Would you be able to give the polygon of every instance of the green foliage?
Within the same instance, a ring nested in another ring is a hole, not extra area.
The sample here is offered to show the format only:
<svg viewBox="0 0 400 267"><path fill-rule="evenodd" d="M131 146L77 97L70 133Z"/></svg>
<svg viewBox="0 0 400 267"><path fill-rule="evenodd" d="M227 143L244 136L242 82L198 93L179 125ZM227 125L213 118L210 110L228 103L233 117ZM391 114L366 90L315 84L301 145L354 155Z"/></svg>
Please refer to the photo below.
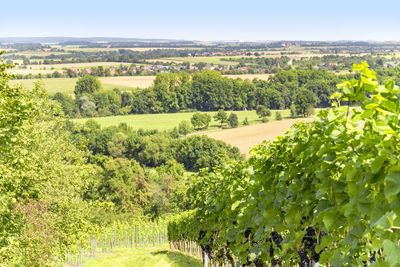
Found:
<svg viewBox="0 0 400 267"><path fill-rule="evenodd" d="M84 202L82 196L87 186L87 178L94 174L94 170L90 165L86 165L87 159L86 154L75 147L68 133L63 130L64 125L63 121L53 115L62 113L58 106L48 100L39 84L32 92L20 87L9 87L8 82L8 76L4 71L9 67L0 61L0 144L0 193L1 197L0 212L1 221L0 260L1 264L7 266L44 266L53 264L54 256L62 255L69 248L75 248L81 241L85 240L90 232L90 207L88 203Z"/></svg>
<svg viewBox="0 0 400 267"><path fill-rule="evenodd" d="M293 102L290 107L290 109L291 117L294 118L297 116L296 106L295 106Z"/></svg>
<svg viewBox="0 0 400 267"><path fill-rule="evenodd" d="M90 75L86 75L83 77L78 79L75 86L74 93L77 98L81 95L85 93L88 94L92 94L98 91L102 88L100 81L95 77Z"/></svg>
<svg viewBox="0 0 400 267"><path fill-rule="evenodd" d="M213 168L227 162L234 160L238 160L243 159L238 149L221 141L215 140L204 135L200 136L196 135L194 136L190 136L181 140L177 144L176 153L177 161L183 163L186 169L190 171L197 171L202 168Z"/></svg>
<svg viewBox="0 0 400 267"><path fill-rule="evenodd" d="M75 117L77 112L77 107L75 104L74 100L69 96L65 94L60 93L56 93L52 98L54 100L58 101L61 105L64 115L71 118Z"/></svg>
<svg viewBox="0 0 400 267"><path fill-rule="evenodd" d="M271 112L268 108L264 107L266 106L258 105L256 109L256 112L259 117L263 119L264 118L271 116Z"/></svg>
<svg viewBox="0 0 400 267"><path fill-rule="evenodd" d="M191 122L186 120L184 120L180 122L178 128L178 132L183 135L186 135L192 132L193 132L193 128Z"/></svg>
<svg viewBox="0 0 400 267"><path fill-rule="evenodd" d="M313 92L306 89L299 89L296 94L294 100L293 104L294 104L297 116L298 115L302 115L305 117L310 115L308 110L311 106L312 109L317 103L317 99L314 93Z"/></svg>
<svg viewBox="0 0 400 267"><path fill-rule="evenodd" d="M282 115L280 111L277 111L275 114L275 118L277 121L282 120Z"/></svg>
<svg viewBox="0 0 400 267"><path fill-rule="evenodd" d="M400 224L399 201L400 191L399 174L400 128L398 122L400 113L399 96L400 90L392 81L379 86L374 72L370 71L366 62L353 67L361 74L359 80L347 81L338 86L343 92L333 94L334 108L320 112L313 123L297 123L286 136L279 137L272 142L254 148L248 161L229 164L211 173L202 173L189 191L193 204L194 211L182 215L170 223L170 240L196 240L213 258L222 257L224 251L233 257L239 257L242 262L255 261L270 265L285 265L308 264L309 260L334 266L362 266L371 260L371 266L398 266L400 232L396 231ZM361 107L341 106L342 101L350 104L359 103Z"/></svg>
<svg viewBox="0 0 400 267"><path fill-rule="evenodd" d="M236 114L232 113L229 116L228 120L227 118L228 124L231 128L235 128L238 127L239 123L238 116Z"/></svg>
<svg viewBox="0 0 400 267"><path fill-rule="evenodd" d="M209 114L197 112L192 116L191 121L192 124L195 129L207 129L211 121L211 117Z"/></svg>
<svg viewBox="0 0 400 267"><path fill-rule="evenodd" d="M243 121L243 125L247 126L248 124L249 126L249 122L247 117L245 117L245 119Z"/></svg>
<svg viewBox="0 0 400 267"><path fill-rule="evenodd" d="M214 116L214 120L219 121L220 123L221 128L222 126L222 125L228 121L228 114L222 109L220 109Z"/></svg>

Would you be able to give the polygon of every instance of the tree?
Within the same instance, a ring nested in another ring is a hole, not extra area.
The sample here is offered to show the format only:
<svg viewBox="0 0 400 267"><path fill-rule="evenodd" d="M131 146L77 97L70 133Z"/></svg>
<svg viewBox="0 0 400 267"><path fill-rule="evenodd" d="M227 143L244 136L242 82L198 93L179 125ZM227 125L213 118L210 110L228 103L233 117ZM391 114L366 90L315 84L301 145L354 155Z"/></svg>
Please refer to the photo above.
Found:
<svg viewBox="0 0 400 267"><path fill-rule="evenodd" d="M275 114L275 118L278 122L278 120L282 120L282 115L280 111L277 111Z"/></svg>
<svg viewBox="0 0 400 267"><path fill-rule="evenodd" d="M184 120L180 122L178 128L178 132L183 135L187 135L189 133L193 131L193 129L192 125L189 121L185 120Z"/></svg>
<svg viewBox="0 0 400 267"><path fill-rule="evenodd" d="M76 96L79 96L83 94L83 93L92 94L95 92L99 91L102 87L100 82L97 78L90 75L86 75L79 79L78 79L77 83L76 83L74 92Z"/></svg>
<svg viewBox="0 0 400 267"><path fill-rule="evenodd" d="M196 112L193 116L192 115L191 122L192 124L195 129L204 129L208 128L209 124L211 121L211 116L205 113Z"/></svg>
<svg viewBox="0 0 400 267"><path fill-rule="evenodd" d="M223 124L227 122L228 116L228 114L222 109L221 109L214 115L214 119L217 121L220 121L220 126L221 128Z"/></svg>
<svg viewBox="0 0 400 267"><path fill-rule="evenodd" d="M267 117L271 116L271 111L269 109L262 105L258 105L256 109L256 113L263 121L264 122L266 118Z"/></svg>
<svg viewBox="0 0 400 267"><path fill-rule="evenodd" d="M227 120L229 125L231 128L235 128L238 127L239 124L238 117L236 114L232 113L229 116L228 120Z"/></svg>
<svg viewBox="0 0 400 267"><path fill-rule="evenodd" d="M243 121L243 125L247 126L248 124L249 126L249 122L247 117L245 117L245 119Z"/></svg>
<svg viewBox="0 0 400 267"><path fill-rule="evenodd" d="M71 117L71 118L75 116L77 109L77 108L74 101L70 96L58 92L53 96L53 100L54 100L58 101L61 105L63 111L66 116Z"/></svg>
<svg viewBox="0 0 400 267"><path fill-rule="evenodd" d="M89 97L85 96L83 96L79 98L79 106L81 114L81 115L87 117L91 117L95 116L96 112L96 104L89 100Z"/></svg>
<svg viewBox="0 0 400 267"><path fill-rule="evenodd" d="M295 105L296 113L299 115L303 115L305 118L307 115L307 109L310 107L314 107L317 103L317 99L314 93L306 89L300 88L302 89L299 89L295 96L293 104Z"/></svg>
<svg viewBox="0 0 400 267"><path fill-rule="evenodd" d="M63 112L53 101L48 99L44 89L38 85L32 90L27 90L19 86L13 87L8 85L9 75L4 71L9 67L0 60L0 180L0 217L7 219L2 219L0 225L1 236L0 249L1 266L49 266L58 264L53 255L60 255L69 248L73 248L85 241L91 228L89 220L91 212L88 205L82 198L86 185L86 181L95 174L94 170L90 165L85 166L88 154L77 149L68 132L64 131L65 124L61 118L54 115Z"/></svg>

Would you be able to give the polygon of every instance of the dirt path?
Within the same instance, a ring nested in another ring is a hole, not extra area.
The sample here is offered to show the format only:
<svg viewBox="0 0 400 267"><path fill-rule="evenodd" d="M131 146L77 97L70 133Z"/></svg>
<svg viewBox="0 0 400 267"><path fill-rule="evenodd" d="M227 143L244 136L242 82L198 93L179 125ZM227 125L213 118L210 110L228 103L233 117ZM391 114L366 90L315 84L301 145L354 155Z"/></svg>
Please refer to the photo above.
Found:
<svg viewBox="0 0 400 267"><path fill-rule="evenodd" d="M299 121L307 121L309 122L314 120L314 118L301 118L297 119L289 119L260 124L256 124L238 128L219 131L216 132L206 133L206 135L215 139L225 141L225 142L237 147L240 149L241 153L244 153L247 158L251 147L261 143L265 140L271 141L278 136L284 135L290 128L293 124Z"/></svg>

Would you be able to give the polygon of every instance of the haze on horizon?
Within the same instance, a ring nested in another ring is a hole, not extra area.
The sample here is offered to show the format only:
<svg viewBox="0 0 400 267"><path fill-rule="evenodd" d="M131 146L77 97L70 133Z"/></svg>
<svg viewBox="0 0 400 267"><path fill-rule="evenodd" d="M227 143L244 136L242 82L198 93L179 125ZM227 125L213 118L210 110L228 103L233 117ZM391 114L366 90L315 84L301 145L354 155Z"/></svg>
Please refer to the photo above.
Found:
<svg viewBox="0 0 400 267"><path fill-rule="evenodd" d="M82 1L72 0L65 4L48 0L31 1L24 0L2 3L2 22L0 28L0 37L42 37L49 36L94 37L94 36L140 38L147 39L168 39L205 41L228 40L253 41L270 40L301 40L318 41L353 40L376 41L400 41L399 18L400 1L391 0L373 1L349 1L339 0L330 2L311 0L300 1L290 0L280 2L252 0L246 2L234 0L191 2L178 0L162 1L129 1L125 0L107 1Z"/></svg>

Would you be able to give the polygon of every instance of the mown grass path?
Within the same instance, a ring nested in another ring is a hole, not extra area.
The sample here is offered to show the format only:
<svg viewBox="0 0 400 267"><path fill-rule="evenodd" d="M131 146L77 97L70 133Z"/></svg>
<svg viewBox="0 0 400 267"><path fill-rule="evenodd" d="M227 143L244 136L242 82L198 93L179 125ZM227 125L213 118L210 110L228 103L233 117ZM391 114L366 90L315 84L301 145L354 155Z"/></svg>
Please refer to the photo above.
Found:
<svg viewBox="0 0 400 267"><path fill-rule="evenodd" d="M85 258L83 261L83 266L92 267L96 266L105 267L113 266L114 267L201 267L202 265L201 259L189 256L177 251L170 251L168 246L163 246L152 248L122 249L118 249L113 252L100 254L95 258Z"/></svg>

